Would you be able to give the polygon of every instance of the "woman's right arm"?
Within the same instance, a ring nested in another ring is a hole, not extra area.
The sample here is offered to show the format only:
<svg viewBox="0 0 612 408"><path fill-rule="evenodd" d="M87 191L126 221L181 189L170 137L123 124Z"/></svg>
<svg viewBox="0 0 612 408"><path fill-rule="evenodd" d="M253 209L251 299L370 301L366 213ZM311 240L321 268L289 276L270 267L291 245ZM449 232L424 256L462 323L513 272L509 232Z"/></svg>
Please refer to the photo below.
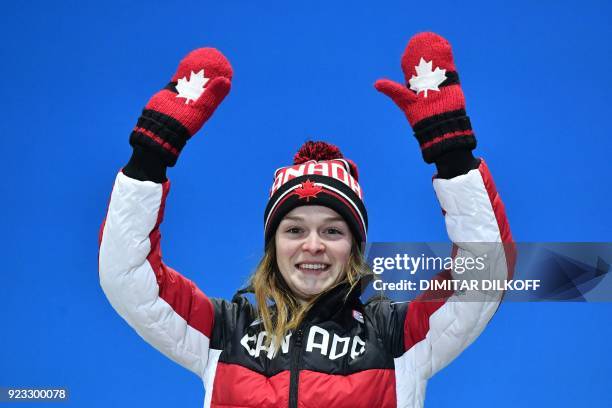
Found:
<svg viewBox="0 0 612 408"><path fill-rule="evenodd" d="M135 148L129 162L116 177L106 217L101 229L99 256L99 276L101 285L112 306L146 341L173 360L201 376L205 376L215 316L214 303L198 289L194 283L162 262L160 226L170 185L164 171L175 164L183 147L210 117L229 91L232 72L229 62L217 49L203 48L191 52L180 63L169 84L149 100L130 136L130 144Z"/></svg>
<svg viewBox="0 0 612 408"><path fill-rule="evenodd" d="M130 178L122 171L116 177L106 217L101 230L99 260L99 277L102 288L112 306L141 337L171 359L201 376L207 364L208 351L214 319L214 310L211 301L190 281L162 262L160 225L162 221L166 197L170 186L169 181L158 183Z"/></svg>

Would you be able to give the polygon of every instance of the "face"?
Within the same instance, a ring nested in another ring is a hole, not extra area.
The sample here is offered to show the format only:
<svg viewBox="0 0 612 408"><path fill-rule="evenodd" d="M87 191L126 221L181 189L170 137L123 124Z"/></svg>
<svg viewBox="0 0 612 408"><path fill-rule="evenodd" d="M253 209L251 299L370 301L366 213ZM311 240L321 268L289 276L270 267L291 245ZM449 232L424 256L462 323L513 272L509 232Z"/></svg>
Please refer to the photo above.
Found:
<svg viewBox="0 0 612 408"><path fill-rule="evenodd" d="M301 206L294 209L286 215L280 223L275 235L276 252L278 267L283 278L296 297L302 301L306 301L332 286L344 277L344 268L350 256L352 244L352 236L348 225L340 215L332 209L322 206Z"/></svg>

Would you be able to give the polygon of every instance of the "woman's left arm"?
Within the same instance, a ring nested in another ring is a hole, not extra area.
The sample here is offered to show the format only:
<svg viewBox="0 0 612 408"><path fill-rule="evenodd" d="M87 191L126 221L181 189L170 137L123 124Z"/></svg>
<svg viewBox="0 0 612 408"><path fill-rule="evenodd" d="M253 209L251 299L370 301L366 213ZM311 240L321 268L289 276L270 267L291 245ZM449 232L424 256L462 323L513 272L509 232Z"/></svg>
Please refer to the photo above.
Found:
<svg viewBox="0 0 612 408"><path fill-rule="evenodd" d="M465 107L465 101L449 43L445 39L434 33L419 33L410 40L402 57L402 67L405 77L405 85L384 79L376 82L375 87L392 99L405 114L413 129L425 162L437 164L438 173L433 181L433 186L443 211L448 234L453 244L453 258L484 259L483 268L473 268L460 274L457 268L440 273L435 280L503 280L511 277L515 254L513 241L504 207L485 162L473 157L472 151L477 145ZM448 364L480 334L499 306L504 292L487 292L474 300L452 290L444 291L425 292L420 298L409 303L391 305L393 350L396 357L396 375L398 394L409 394L416 398L423 398L425 380ZM414 380L421 382L421 387L414 387Z"/></svg>
<svg viewBox="0 0 612 408"><path fill-rule="evenodd" d="M437 178L433 179L433 186L443 211L447 232L453 244L453 259L481 260L483 268L464 268L465 271L448 270L437 276L436 280L451 280L484 282L511 279L515 255L514 244L504 207L485 162L481 160L476 167L449 179ZM432 290L423 294L420 298L408 304L403 314L403 354L400 358L406 362L426 380L449 363L478 337L492 317L498 307L503 295L503 291L472 291L464 292Z"/></svg>

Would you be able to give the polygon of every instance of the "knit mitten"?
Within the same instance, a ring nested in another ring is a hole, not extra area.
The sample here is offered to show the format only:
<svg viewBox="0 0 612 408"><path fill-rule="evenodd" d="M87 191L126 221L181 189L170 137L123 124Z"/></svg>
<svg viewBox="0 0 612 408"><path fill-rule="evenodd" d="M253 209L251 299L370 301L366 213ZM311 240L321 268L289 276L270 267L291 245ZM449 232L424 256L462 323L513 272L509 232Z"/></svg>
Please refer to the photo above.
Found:
<svg viewBox="0 0 612 408"><path fill-rule="evenodd" d="M135 146L142 146L157 153L162 159L165 165L174 166L181 151L189 138L195 134L211 116L230 90L232 74L232 68L228 60L217 50L213 48L200 48L189 53L180 63L176 72L167 86L152 97L147 104L130 136L130 145Z"/></svg>
<svg viewBox="0 0 612 408"><path fill-rule="evenodd" d="M416 34L410 40L401 59L401 66L404 73L406 86L386 79L377 80L375 84L376 89L391 98L404 113L412 127L421 149L424 160L428 163L434 162L443 154L457 150L465 150L470 151L476 147L475 137L465 110L465 101L453 59L451 45L442 36L429 32Z"/></svg>

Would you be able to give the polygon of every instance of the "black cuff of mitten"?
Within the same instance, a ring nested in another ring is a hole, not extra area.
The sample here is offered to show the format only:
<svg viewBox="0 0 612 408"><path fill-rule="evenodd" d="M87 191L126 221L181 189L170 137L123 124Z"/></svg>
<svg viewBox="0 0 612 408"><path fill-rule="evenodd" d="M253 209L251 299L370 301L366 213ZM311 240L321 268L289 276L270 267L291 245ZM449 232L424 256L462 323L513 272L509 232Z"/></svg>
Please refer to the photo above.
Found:
<svg viewBox="0 0 612 408"><path fill-rule="evenodd" d="M471 149L462 149L448 152L436 158L435 164L437 168L437 173L436 178L446 179L450 179L454 177L468 173L469 171L478 168L481 160L474 157Z"/></svg>
<svg viewBox="0 0 612 408"><path fill-rule="evenodd" d="M413 125L413 129L422 151L423 158L427 164L439 161L438 158L448 152L458 150L473 150L476 146L476 140L472 129L470 120L463 109L453 111L447 112L426 118Z"/></svg>
<svg viewBox="0 0 612 408"><path fill-rule="evenodd" d="M189 138L189 131L178 121L172 117L150 109L144 109L138 120L137 124L130 136L130 143L133 147L137 146L141 146L151 151L155 151L166 166L171 167L177 163L178 156Z"/></svg>
<svg viewBox="0 0 612 408"><path fill-rule="evenodd" d="M127 176L134 179L142 181L151 181L157 183L162 183L166 181L166 171L167 167L164 160L160 157L158 153L150 150L138 145L133 146L133 152L129 161L122 171Z"/></svg>

